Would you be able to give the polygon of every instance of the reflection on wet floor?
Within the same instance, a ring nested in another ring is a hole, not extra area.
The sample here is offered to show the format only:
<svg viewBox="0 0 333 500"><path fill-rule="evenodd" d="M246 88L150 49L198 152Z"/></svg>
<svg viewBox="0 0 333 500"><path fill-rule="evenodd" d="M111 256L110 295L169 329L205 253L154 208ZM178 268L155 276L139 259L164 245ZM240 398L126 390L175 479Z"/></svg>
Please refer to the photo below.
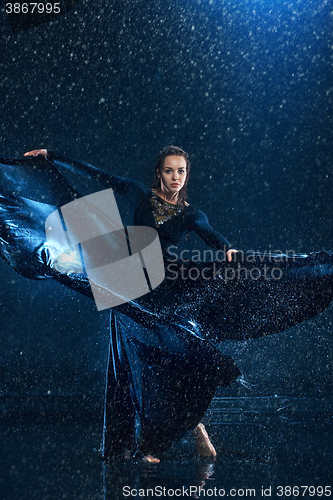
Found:
<svg viewBox="0 0 333 500"><path fill-rule="evenodd" d="M264 497L261 490L272 487L271 498L280 498L276 495L278 486L330 486L333 478L333 454L331 440L333 428L332 405L330 400L279 398L216 398L206 418L206 424L218 453L217 460L202 459L195 456L194 442L190 433L183 441L161 456L161 464L149 464L139 461L103 463L98 452L101 433L101 423L99 418L91 416L64 419L54 417L35 418L27 416L19 418L4 418L0 421L2 440L0 486L2 500L56 500L65 499L78 500L113 500L144 497L169 498L176 496L198 498L204 497L204 491L213 498L229 495L232 489L240 490L234 498L249 496ZM304 493L303 498L315 498L323 495L313 495L312 490Z"/></svg>

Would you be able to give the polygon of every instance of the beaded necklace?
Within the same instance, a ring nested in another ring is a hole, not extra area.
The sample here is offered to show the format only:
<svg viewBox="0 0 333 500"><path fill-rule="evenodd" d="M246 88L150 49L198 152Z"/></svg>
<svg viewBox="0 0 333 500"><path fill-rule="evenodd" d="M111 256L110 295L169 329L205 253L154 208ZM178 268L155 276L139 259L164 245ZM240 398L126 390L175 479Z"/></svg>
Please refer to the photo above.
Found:
<svg viewBox="0 0 333 500"><path fill-rule="evenodd" d="M177 204L173 204L164 200L160 197L153 191L150 198L152 206L152 210L155 222L157 228L164 223L170 219L174 216L179 214L182 212L183 208Z"/></svg>

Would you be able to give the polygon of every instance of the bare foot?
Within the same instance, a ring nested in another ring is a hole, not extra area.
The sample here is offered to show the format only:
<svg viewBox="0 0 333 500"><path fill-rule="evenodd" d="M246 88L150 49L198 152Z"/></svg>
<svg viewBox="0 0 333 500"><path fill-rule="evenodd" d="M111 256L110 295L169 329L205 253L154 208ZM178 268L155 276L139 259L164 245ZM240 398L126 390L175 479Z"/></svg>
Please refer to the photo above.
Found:
<svg viewBox="0 0 333 500"><path fill-rule="evenodd" d="M147 455L143 457L142 460L149 463L160 463L160 460L159 459L154 457L151 455Z"/></svg>
<svg viewBox="0 0 333 500"><path fill-rule="evenodd" d="M207 432L203 424L200 422L194 430L193 433L196 438L196 447L198 455L204 457L216 456L217 454L215 449L210 440Z"/></svg>

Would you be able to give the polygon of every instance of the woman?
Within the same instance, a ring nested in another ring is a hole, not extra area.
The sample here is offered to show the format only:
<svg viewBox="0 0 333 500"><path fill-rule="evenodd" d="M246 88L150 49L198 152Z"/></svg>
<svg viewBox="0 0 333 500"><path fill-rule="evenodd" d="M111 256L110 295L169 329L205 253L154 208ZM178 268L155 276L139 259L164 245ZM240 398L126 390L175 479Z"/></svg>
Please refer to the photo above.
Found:
<svg viewBox="0 0 333 500"><path fill-rule="evenodd" d="M67 179L74 173L75 177L86 176L95 190L110 188L126 197L134 209L134 225L156 227L164 254L167 276L161 285L139 299L129 301L110 310L110 353L107 382L103 451L105 457L143 455L147 461L154 461L153 454L162 451L184 435L188 429L195 428L198 451L204 455L214 455L215 451L200 422L218 386L228 386L240 373L231 359L221 354L211 340L251 338L278 332L310 317L325 309L332 298L332 256L328 253L271 262L270 256L253 256L240 264L232 261L236 252L225 238L210 227L206 216L186 202L186 190L190 166L187 154L179 148L169 147L162 151L158 160L152 190L138 182L115 176L86 164L43 150L35 150L25 154L38 158L24 161L11 160L2 162L2 170L5 174L4 183L7 187L15 179L15 194L8 192L2 200L2 256L18 272L32 278L51 277L84 294L92 296L87 276L60 265L45 242L44 221L52 211L86 193L75 189ZM177 245L189 231L194 231L210 246L226 252L227 259L212 263L198 264L171 260L170 246ZM265 270L260 279L251 275L254 267L260 272ZM283 274L276 280L273 271L277 265ZM188 279L195 268L197 279ZM29 181L23 183L24 174Z"/></svg>
<svg viewBox="0 0 333 500"><path fill-rule="evenodd" d="M125 195L132 203L134 210L134 225L148 226L152 224L151 214L154 218L154 227L157 227L164 254L167 255L168 243L176 244L187 231L187 226L193 226L194 230L208 243L220 249L227 249L227 257L230 262L235 251L225 238L213 231L203 213L189 208L189 204L185 200L187 196L186 190L189 177L190 164L188 156L183 150L177 147L167 147L160 153L156 167L152 190L148 190L146 187L132 181L121 179L99 171L99 175L105 177L106 187L112 187L115 191ZM199 423L194 431L198 453L203 456L212 456L217 453L210 441L203 424ZM107 415L114 412L114 390L110 380L114 367L109 375L109 379L107 395ZM57 155L50 152L48 156L47 150L35 150L24 154L27 156L35 156L42 155L51 159L55 162L62 159ZM186 214L187 221L182 219L179 230L183 233L175 239L175 230L172 224L174 218ZM147 455L143 458L148 461L157 461L151 455ZM117 414L123 413L123 409L117 409ZM129 455L130 451L126 448L125 454ZM170 221L167 227L163 224Z"/></svg>

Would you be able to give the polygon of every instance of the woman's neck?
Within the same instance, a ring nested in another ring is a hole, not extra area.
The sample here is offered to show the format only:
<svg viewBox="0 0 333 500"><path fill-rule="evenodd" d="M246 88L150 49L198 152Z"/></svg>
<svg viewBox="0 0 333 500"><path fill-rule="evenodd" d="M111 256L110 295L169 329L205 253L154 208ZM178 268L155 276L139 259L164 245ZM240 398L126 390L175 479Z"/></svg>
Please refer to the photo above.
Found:
<svg viewBox="0 0 333 500"><path fill-rule="evenodd" d="M174 193L172 193L168 191L164 191L160 189L153 189L154 192L160 197L164 200L168 202L173 204L177 204L179 198L179 194L178 192Z"/></svg>

